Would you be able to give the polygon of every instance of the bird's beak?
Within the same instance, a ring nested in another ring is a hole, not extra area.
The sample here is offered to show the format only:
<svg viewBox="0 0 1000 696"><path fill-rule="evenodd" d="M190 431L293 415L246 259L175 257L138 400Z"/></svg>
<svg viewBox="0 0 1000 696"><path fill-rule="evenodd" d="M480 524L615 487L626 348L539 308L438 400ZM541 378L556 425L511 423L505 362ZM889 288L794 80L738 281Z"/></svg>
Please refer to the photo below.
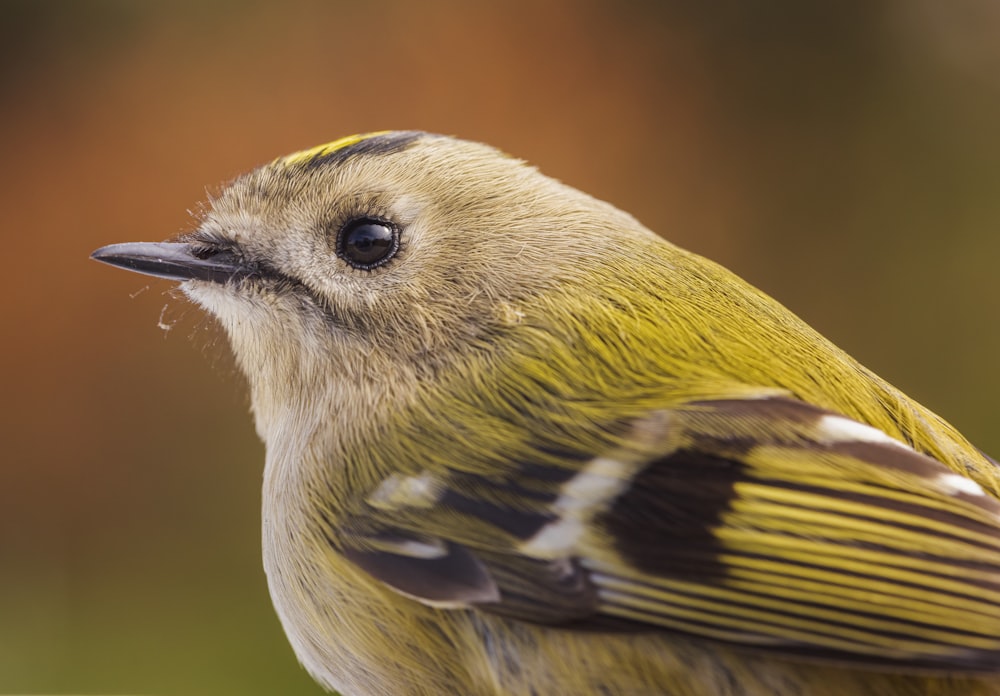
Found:
<svg viewBox="0 0 1000 696"><path fill-rule="evenodd" d="M196 245L180 242L150 243L141 242L113 244L99 248L91 254L91 258L114 266L157 277L183 281L192 279L223 283L235 277L248 274L246 263L230 250L207 248L203 245Z"/></svg>

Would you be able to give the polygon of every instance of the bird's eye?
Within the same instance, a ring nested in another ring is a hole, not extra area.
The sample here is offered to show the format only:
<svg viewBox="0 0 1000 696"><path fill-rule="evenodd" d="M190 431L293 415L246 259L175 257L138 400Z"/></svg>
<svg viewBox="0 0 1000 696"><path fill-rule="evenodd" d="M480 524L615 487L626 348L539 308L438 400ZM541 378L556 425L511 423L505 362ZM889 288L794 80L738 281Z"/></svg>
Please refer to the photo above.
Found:
<svg viewBox="0 0 1000 696"><path fill-rule="evenodd" d="M399 249L399 233L395 226L385 221L371 218L360 218L349 221L341 228L337 241L336 254L356 269L369 270L388 262Z"/></svg>

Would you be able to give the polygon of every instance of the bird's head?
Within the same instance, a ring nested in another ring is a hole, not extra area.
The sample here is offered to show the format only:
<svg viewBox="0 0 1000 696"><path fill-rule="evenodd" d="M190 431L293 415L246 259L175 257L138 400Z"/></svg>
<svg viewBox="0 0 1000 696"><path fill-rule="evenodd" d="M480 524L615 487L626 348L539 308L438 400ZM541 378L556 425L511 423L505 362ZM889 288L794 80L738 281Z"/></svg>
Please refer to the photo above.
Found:
<svg viewBox="0 0 1000 696"><path fill-rule="evenodd" d="M631 240L650 237L630 216L539 173L535 168L482 144L417 132L386 132L350 137L275 160L233 181L212 201L198 229L174 242L111 245L95 252L95 258L134 270L182 281L182 291L220 320L257 397L280 401L279 394L311 393L330 383L351 383L369 394L403 391L470 351L494 346L496 334L524 321L540 297L553 288L567 289L591 267L626 254Z"/></svg>

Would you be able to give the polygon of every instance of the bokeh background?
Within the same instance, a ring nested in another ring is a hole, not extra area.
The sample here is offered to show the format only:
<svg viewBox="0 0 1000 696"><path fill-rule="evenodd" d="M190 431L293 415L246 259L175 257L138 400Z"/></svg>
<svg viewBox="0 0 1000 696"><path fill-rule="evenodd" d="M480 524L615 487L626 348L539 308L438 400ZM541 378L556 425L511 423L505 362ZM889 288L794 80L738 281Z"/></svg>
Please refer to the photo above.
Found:
<svg viewBox="0 0 1000 696"><path fill-rule="evenodd" d="M109 242L163 239L193 227L196 205L226 180L273 157L351 133L388 128L423 129L487 141L539 165L544 171L627 209L664 236L722 262L775 296L865 363L955 423L985 450L1000 453L1000 298L995 277L1000 245L1000 6L992 0L634 2L607 0L392 1L175 2L0 1L0 327L0 693L320 694L291 655L270 605L259 560L259 489L264 451L252 431L245 389L215 326L171 291L171 283L120 272L87 260L90 250Z"/></svg>

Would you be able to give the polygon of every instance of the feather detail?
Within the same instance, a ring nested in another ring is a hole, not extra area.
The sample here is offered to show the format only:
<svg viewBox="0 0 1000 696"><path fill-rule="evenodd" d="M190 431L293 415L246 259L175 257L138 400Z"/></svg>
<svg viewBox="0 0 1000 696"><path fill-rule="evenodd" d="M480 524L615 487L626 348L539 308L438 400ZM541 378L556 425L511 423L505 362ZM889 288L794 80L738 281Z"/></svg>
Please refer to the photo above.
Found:
<svg viewBox="0 0 1000 696"><path fill-rule="evenodd" d="M379 532L355 537L346 556L386 585L427 605L449 608L469 607L537 623L558 623L570 629L662 630L805 658L912 669L994 671L1000 664L1000 503L972 481L875 428L788 397L694 401L631 423L635 446L564 462L565 468L530 464L496 481L464 473L387 479L370 498L369 517L362 526Z"/></svg>
<svg viewBox="0 0 1000 696"><path fill-rule="evenodd" d="M611 541L584 561L601 596L600 610L621 618L733 643L779 648L782 653L857 663L889 662L910 668L996 670L1000 659L1000 504L972 481L873 428L791 399L699 402L675 411L676 449L647 465L636 477L631 488L594 522Z"/></svg>
<svg viewBox="0 0 1000 696"><path fill-rule="evenodd" d="M349 560L399 593L428 605L443 608L458 608L480 603L497 601L499 597L497 586L480 560L462 546L436 539L423 539L412 536L392 535L369 537L372 547L368 549L348 548L343 552Z"/></svg>

